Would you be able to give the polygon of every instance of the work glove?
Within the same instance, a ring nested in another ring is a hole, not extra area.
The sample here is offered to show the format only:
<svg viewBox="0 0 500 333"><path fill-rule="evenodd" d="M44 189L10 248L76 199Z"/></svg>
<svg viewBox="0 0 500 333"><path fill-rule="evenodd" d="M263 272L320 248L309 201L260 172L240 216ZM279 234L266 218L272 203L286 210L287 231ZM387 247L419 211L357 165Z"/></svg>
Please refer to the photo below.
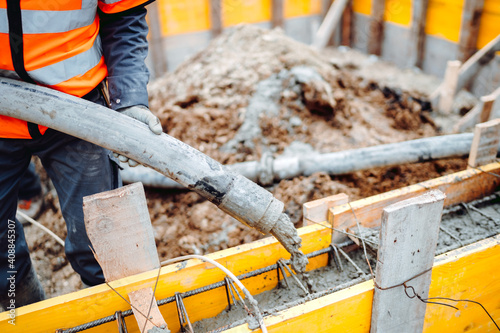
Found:
<svg viewBox="0 0 500 333"><path fill-rule="evenodd" d="M137 120L148 125L151 131L155 134L159 135L163 132L161 124L159 118L154 115L146 106L141 105L137 105L117 110L121 113ZM115 153L112 154L123 163L128 163L130 167L136 167L139 163L125 156Z"/></svg>

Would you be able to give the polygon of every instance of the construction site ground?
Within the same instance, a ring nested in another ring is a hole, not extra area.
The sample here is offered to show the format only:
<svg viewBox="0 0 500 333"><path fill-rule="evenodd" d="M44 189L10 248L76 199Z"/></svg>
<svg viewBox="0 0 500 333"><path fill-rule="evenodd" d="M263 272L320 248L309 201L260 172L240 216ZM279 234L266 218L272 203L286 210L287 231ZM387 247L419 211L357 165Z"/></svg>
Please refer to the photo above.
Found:
<svg viewBox="0 0 500 333"><path fill-rule="evenodd" d="M259 160L265 151L273 155L325 153L445 134L460 114L473 106L475 99L466 94L457 104L453 115L443 118L431 111L427 96L441 80L410 70L400 70L391 65L348 49L327 50L320 53L285 36L278 30L270 31L248 26L240 26L212 41L208 48L188 60L176 70L150 83L150 108L160 117L164 130L174 137L185 142L224 164ZM146 194L160 260L187 254L204 254L250 242L264 236L231 218L194 192L148 188ZM346 193L350 200L355 200L465 169L468 161L464 158L380 168L339 176L320 173L276 182L267 189L285 203L285 210L299 227L302 220L302 205L306 202L339 193ZM82 288L79 277L72 269L64 255L64 249L49 236L33 226L26 226L25 231L35 266L49 298ZM45 207L38 220L64 239L66 230L56 194L39 164L39 170L46 188Z"/></svg>

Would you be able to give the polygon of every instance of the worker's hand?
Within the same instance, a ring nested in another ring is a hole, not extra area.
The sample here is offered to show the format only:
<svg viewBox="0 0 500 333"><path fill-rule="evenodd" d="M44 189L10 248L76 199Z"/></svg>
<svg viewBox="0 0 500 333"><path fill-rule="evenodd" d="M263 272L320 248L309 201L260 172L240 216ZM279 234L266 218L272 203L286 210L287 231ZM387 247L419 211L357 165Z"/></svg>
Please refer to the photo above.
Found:
<svg viewBox="0 0 500 333"><path fill-rule="evenodd" d="M159 135L163 132L161 124L159 118L154 115L146 106L140 105L136 105L138 106L133 106L117 110L120 111L119 112L144 123L148 125L151 131L155 134Z"/></svg>
<svg viewBox="0 0 500 333"><path fill-rule="evenodd" d="M159 118L154 115L146 106L140 105L119 109L119 112L144 123L148 125L151 131L155 134L160 135L162 132L162 127ZM115 153L114 152L114 156L124 163L128 163L130 167L136 167L139 163L125 156Z"/></svg>

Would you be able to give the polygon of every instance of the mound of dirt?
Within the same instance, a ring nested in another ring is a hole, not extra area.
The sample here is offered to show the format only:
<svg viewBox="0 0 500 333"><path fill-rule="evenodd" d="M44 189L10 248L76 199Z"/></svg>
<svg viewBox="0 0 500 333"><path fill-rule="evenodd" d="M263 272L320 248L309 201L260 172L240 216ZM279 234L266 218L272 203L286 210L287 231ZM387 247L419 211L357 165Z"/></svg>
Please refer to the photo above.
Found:
<svg viewBox="0 0 500 333"><path fill-rule="evenodd" d="M150 85L150 109L161 118L163 127L171 135L185 142L224 164L257 160L267 151L276 157L298 142L309 147L310 153L335 151L414 139L438 134L427 105L409 93L398 93L353 75L349 68L337 66L320 53L287 37L279 30L265 30L251 26L238 26L213 40L207 48L182 64L175 72L167 74ZM252 241L263 236L236 221L193 192L176 192L148 189L147 194L149 209L161 260L185 254L212 252ZM333 177L323 173L281 181L268 188L276 197L284 202L286 211L297 225L302 221L302 206L305 202L343 192L354 200L466 168L466 161L454 160L371 170L341 177ZM28 236L37 268L49 295L56 295L79 288L79 281L68 265L62 248L57 248L52 240L36 231L30 231ZM52 203L39 219L42 223L53 226L58 235L65 236L64 223L56 200L49 198Z"/></svg>

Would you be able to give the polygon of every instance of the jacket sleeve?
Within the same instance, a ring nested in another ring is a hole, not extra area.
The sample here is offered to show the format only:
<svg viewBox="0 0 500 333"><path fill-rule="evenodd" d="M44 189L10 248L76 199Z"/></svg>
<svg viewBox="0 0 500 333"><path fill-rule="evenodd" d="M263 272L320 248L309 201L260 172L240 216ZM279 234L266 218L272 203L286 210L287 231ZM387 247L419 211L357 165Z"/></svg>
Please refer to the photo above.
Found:
<svg viewBox="0 0 500 333"><path fill-rule="evenodd" d="M148 52L148 43L147 39L148 27L146 20L146 15L147 11L144 4L139 6L116 13L106 13L99 9L100 25L100 36L102 41L103 53L108 69L108 85L110 96L111 107L116 110L135 105L141 105L148 106L148 100L147 85L149 78L149 72L145 64L145 59Z"/></svg>

